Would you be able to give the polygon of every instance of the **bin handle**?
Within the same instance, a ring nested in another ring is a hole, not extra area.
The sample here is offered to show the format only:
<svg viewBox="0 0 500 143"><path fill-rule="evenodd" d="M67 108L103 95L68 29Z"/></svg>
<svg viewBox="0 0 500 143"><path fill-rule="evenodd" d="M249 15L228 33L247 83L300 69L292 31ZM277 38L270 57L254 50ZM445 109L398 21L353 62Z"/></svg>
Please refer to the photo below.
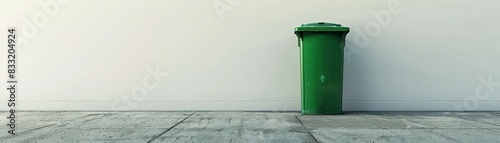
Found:
<svg viewBox="0 0 500 143"><path fill-rule="evenodd" d="M297 38L298 40L298 46L300 49L301 45L301 40L302 42L301 38Z"/></svg>

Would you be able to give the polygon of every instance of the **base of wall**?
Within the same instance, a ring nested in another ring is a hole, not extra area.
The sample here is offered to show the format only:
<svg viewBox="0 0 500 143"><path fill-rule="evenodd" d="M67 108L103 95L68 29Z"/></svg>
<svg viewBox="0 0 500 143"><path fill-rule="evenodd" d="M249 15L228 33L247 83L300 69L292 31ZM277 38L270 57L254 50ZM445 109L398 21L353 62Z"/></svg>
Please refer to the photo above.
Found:
<svg viewBox="0 0 500 143"><path fill-rule="evenodd" d="M300 101L195 101L148 101L132 103L115 103L108 101L31 101L24 101L22 102L17 102L17 110L21 110L26 111L30 110L39 111L300 111ZM468 102L464 103L464 101L344 101L343 111L500 111L500 100L495 100L493 101L486 101ZM1 111L11 110L5 106L0 106Z"/></svg>

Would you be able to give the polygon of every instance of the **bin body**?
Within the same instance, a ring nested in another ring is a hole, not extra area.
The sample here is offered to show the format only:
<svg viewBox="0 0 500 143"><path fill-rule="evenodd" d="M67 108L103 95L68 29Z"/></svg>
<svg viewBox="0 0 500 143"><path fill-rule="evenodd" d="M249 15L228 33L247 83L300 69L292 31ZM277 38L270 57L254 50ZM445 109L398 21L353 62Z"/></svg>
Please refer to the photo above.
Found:
<svg viewBox="0 0 500 143"><path fill-rule="evenodd" d="M349 32L349 28L341 26L337 24L320 22L320 23L303 24L301 27L297 27L295 31L299 39L299 44L301 56L301 110L302 114L341 114L342 110L343 71L345 36Z"/></svg>

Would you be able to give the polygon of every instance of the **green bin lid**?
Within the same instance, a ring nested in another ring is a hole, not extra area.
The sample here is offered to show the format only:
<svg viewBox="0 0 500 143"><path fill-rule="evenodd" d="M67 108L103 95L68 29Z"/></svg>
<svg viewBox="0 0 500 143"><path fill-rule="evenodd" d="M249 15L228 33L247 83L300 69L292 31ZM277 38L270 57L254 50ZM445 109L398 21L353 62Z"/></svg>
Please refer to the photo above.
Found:
<svg viewBox="0 0 500 143"><path fill-rule="evenodd" d="M297 27L295 28L295 32L310 31L337 31L348 32L349 30L349 28L348 27L344 27L339 24L334 23L320 22L317 22L313 23L303 24L299 27Z"/></svg>
<svg viewBox="0 0 500 143"><path fill-rule="evenodd" d="M297 36L298 38L302 38L302 32L344 32L348 33L349 31L349 27L344 27L339 24L322 22L317 22L313 23L303 24L299 27L296 27L294 32Z"/></svg>

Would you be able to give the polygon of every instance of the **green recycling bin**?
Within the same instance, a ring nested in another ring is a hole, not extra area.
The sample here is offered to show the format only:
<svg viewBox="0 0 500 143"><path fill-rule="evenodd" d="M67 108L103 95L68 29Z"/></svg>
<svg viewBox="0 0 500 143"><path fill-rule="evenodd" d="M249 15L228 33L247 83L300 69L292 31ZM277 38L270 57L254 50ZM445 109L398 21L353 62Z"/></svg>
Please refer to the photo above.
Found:
<svg viewBox="0 0 500 143"><path fill-rule="evenodd" d="M301 110L302 114L341 114L342 108L343 69L344 55L345 37L349 31L349 27L344 27L339 24L320 22L304 24L295 28L295 33L298 37L298 41L301 53L300 59L301 63Z"/></svg>

